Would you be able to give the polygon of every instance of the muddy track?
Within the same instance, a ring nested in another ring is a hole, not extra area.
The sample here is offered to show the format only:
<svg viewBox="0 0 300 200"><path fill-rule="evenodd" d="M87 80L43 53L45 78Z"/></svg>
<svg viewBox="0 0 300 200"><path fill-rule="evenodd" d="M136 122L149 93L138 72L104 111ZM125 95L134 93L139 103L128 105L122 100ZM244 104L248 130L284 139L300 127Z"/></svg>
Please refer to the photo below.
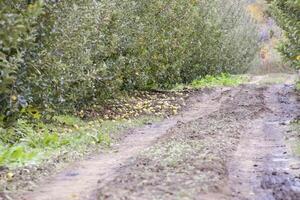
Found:
<svg viewBox="0 0 300 200"><path fill-rule="evenodd" d="M31 200L54 200L77 199L96 199L97 181L99 180L102 182L107 182L117 176L116 170L125 163L129 159L136 156L140 151L152 145L159 138L166 134L167 130L181 123L192 121L202 116L215 111L218 110L222 102L239 91L239 88L235 89L224 88L222 89L202 91L195 92L189 100L187 107L181 114L162 121L158 123L152 124L142 128L132 130L120 143L113 146L111 151L105 154L93 156L82 162L74 163L61 172L47 179L43 182L33 191L17 195L14 199Z"/></svg>
<svg viewBox="0 0 300 200"><path fill-rule="evenodd" d="M292 157L283 137L285 132L283 125L288 121L293 119L299 111L297 102L293 100L291 87L283 85L265 86L248 85L240 87L240 91L223 102L218 110L200 118L187 123L177 125L168 131L169 133L162 138L156 144L128 162L117 170L118 175L109 182L105 182L99 185L98 199L205 199L209 200L232 199L238 199L295 200L300 199L300 182L297 176L298 171L290 169L292 162L298 162Z"/></svg>
<svg viewBox="0 0 300 200"><path fill-rule="evenodd" d="M118 172L119 176L108 183L101 185L98 195L98 199L222 199L228 197L224 194L230 194L230 188L226 187L229 174L227 163L232 153L234 152L248 121L250 121L264 113L266 109L264 103L263 93L265 89L248 86L241 86L239 91L223 102L218 110L209 114L187 123L178 125L168 131L169 133L164 137L154 146L148 149L136 158L128 162L125 167L120 168Z"/></svg>
<svg viewBox="0 0 300 200"><path fill-rule="evenodd" d="M151 125L133 130L118 144L113 146L112 151L91 157L82 162L74 163L61 172L39 184L40 186L33 191L17 195L14 199L31 200L59 200L76 199L80 200L95 199L101 200L106 199L190 199L225 200L230 199L265 200L295 200L300 199L300 181L298 177L300 168L299 161L293 157L290 149L285 140L285 134L288 122L295 118L299 112L299 104L290 86L282 84L267 86L252 85L243 85L236 88L226 88L196 92L190 99L187 107L181 114Z"/></svg>
<svg viewBox="0 0 300 200"><path fill-rule="evenodd" d="M249 123L247 130L242 136L240 144L229 165L230 174L229 177L229 184L233 192L232 199L249 199L278 200L295 200L300 199L300 189L299 168L294 169L293 165L298 165L300 161L295 159L292 155L291 149L285 140L285 134L287 130L287 124L299 114L299 107L296 101L296 97L292 95L292 88L287 85L278 85L267 88L264 94L264 101L268 111L261 117L256 119Z"/></svg>

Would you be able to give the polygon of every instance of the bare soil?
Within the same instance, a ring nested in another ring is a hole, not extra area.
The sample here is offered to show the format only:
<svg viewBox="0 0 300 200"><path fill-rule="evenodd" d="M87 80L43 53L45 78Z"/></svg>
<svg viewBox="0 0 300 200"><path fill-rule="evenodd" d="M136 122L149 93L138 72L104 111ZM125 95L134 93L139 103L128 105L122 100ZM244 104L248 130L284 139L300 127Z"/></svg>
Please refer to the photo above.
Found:
<svg viewBox="0 0 300 200"><path fill-rule="evenodd" d="M268 111L261 117L249 122L246 130L242 137L238 147L232 159L229 163L229 184L232 192L232 199L239 199L294 200L300 199L300 189L299 168L292 166L299 166L299 160L293 156L289 145L286 141L286 131L289 129L287 124L299 114L299 103L297 103L296 98L290 85L275 85L268 87L264 93L264 101Z"/></svg>
<svg viewBox="0 0 300 200"><path fill-rule="evenodd" d="M295 200L300 199L300 161L293 155L289 145L286 141L286 132L289 128L289 123L300 113L299 103L288 78L282 83L259 85L261 78L254 78L251 84L243 85L233 88L208 89L194 92L188 101L187 106L180 114L164 120L158 123L150 124L142 128L134 129L118 144L114 145L111 151L90 157L83 161L72 164L59 173L43 181L32 191L17 194L13 199L32 200L59 200L76 199L80 200L97 199L198 199L219 200L236 199Z"/></svg>
<svg viewBox="0 0 300 200"><path fill-rule="evenodd" d="M218 110L221 103L223 101L227 98L232 91L227 88L222 88L220 89L200 91L193 93L187 103L186 109L178 115L172 117L155 124L150 124L142 128L132 130L120 143L113 146L111 151L90 157L83 161L72 164L60 173L48 178L39 184L39 186L34 191L16 195L14 198L26 200L49 200L72 199L95 199L98 180L109 180L118 175L116 174L116 170L125 163L129 158L134 157L142 150L156 142L160 137L167 133L167 130L179 123L186 123L208 113Z"/></svg>

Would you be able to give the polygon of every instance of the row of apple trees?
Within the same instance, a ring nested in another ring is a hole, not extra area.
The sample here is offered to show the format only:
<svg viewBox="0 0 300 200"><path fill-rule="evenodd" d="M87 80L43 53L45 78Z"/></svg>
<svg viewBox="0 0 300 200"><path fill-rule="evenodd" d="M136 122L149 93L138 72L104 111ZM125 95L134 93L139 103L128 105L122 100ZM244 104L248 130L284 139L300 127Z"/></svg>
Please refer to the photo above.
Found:
<svg viewBox="0 0 300 200"><path fill-rule="evenodd" d="M2 127L11 125L22 116L30 114L36 118L45 118L49 113L62 112L72 112L96 104L103 104L108 99L113 98L125 92L135 90L147 90L161 88L170 88L176 84L189 82L198 77L226 72L236 73L245 71L256 53L258 45L258 40L255 24L245 11L244 0L228 0L225 5L223 0L98 0L43 0L0 0L0 123ZM288 43L286 48L296 48ZM294 41L293 34L289 37Z"/></svg>

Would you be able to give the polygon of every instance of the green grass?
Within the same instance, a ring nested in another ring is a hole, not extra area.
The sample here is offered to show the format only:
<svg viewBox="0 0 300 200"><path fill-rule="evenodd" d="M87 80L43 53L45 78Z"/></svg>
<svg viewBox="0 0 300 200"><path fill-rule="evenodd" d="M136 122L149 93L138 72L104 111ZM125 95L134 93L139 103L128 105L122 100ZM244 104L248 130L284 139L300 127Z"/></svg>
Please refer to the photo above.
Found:
<svg viewBox="0 0 300 200"><path fill-rule="evenodd" d="M299 140L300 134L300 121L299 119L294 121L293 121L290 126L292 132L290 134L290 140L291 144L290 142L292 148L291 148L293 152L296 156L300 157L300 138Z"/></svg>
<svg viewBox="0 0 300 200"><path fill-rule="evenodd" d="M109 147L114 140L118 138L120 133L124 132L126 129L141 126L148 122L158 120L158 119L150 117L142 117L138 119L111 121L101 121L97 120L89 121L84 121L79 118L72 116L64 115L62 116L55 116L55 122L49 124L37 123L31 123L25 120L19 120L15 128L9 130L0 128L0 134L6 136L1 138L0 143L0 166L4 166L12 169L28 165L38 165L46 160L70 153L84 153L88 149L92 147Z"/></svg>
<svg viewBox="0 0 300 200"><path fill-rule="evenodd" d="M248 79L246 75L232 75L223 73L217 76L213 76L209 75L205 76L205 77L194 80L191 84L186 85L182 84L176 85L176 87L172 90L177 90L175 91L186 89L184 88L191 89L208 88L222 86L237 86L248 81Z"/></svg>
<svg viewBox="0 0 300 200"><path fill-rule="evenodd" d="M300 81L298 81L295 86L296 91L300 92Z"/></svg>

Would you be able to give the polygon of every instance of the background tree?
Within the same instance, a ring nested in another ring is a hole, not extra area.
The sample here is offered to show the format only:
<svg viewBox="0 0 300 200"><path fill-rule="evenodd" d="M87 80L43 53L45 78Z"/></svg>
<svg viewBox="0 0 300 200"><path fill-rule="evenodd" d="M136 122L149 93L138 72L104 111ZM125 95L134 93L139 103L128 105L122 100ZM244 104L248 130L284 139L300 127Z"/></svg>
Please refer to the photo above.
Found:
<svg viewBox="0 0 300 200"><path fill-rule="evenodd" d="M271 0L271 13L275 18L280 26L285 32L285 38L282 43L278 48L281 53L285 59L298 69L300 68L300 0Z"/></svg>

